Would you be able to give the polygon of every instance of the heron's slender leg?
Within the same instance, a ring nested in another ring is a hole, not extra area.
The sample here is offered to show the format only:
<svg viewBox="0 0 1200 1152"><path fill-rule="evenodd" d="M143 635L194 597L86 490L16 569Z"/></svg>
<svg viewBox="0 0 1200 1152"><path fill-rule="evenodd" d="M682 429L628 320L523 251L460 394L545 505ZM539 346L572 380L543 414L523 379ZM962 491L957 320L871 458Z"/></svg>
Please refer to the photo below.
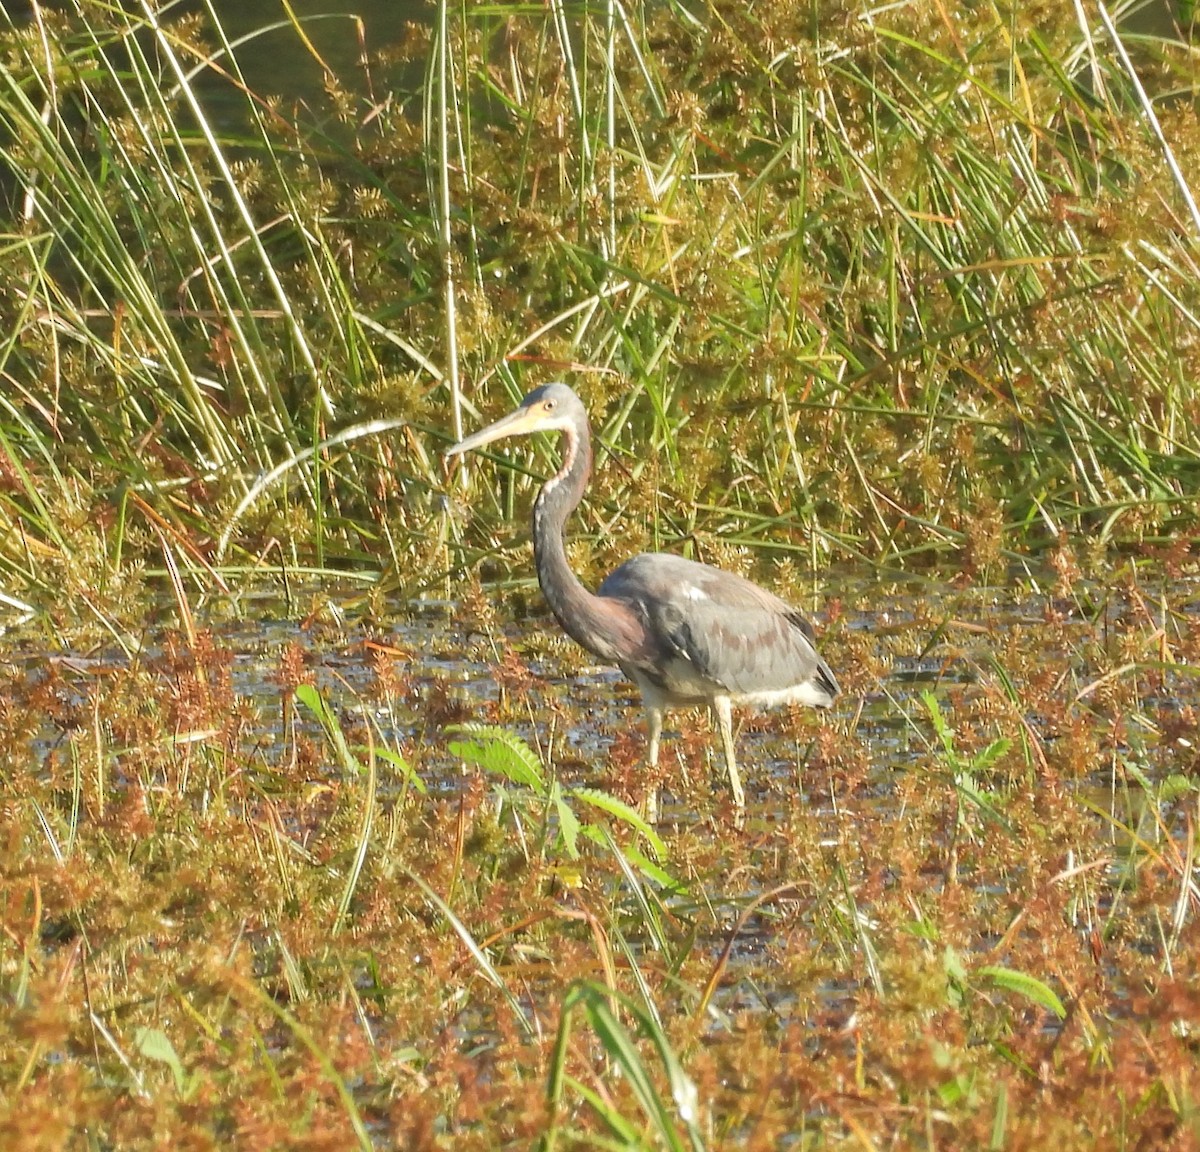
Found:
<svg viewBox="0 0 1200 1152"><path fill-rule="evenodd" d="M651 767L657 767L660 741L663 723L663 709L647 705L646 709L648 732L648 759Z"/></svg>
<svg viewBox="0 0 1200 1152"><path fill-rule="evenodd" d="M744 809L745 799L736 761L733 736L731 703L728 697L718 696L712 700L712 709L718 720L728 775L735 806Z"/></svg>
<svg viewBox="0 0 1200 1152"><path fill-rule="evenodd" d="M663 709L647 705L646 709L648 736L648 757L650 768L655 770L658 764L659 748L663 722ZM657 823L658 807L658 782L654 779L647 791L646 798L647 821L651 824Z"/></svg>

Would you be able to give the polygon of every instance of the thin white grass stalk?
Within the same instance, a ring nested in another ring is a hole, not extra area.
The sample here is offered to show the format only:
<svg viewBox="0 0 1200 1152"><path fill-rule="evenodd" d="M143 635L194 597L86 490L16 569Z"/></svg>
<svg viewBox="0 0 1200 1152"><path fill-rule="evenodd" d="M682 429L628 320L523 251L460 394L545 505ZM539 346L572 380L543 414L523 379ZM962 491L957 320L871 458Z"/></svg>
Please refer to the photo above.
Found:
<svg viewBox="0 0 1200 1152"><path fill-rule="evenodd" d="M470 148L472 140L471 95L468 87L472 73L470 57L471 46L466 35L460 37L463 57L462 72L464 89L461 100L456 99L452 105L454 117L455 139L462 177L465 212L465 220L475 285L480 294L484 292L484 281L482 267L479 257L478 231L471 198L473 182L472 154ZM451 86L454 91L458 92L458 80L452 57L447 55ZM462 0L463 8L461 19L463 28L467 27L466 0Z"/></svg>
<svg viewBox="0 0 1200 1152"><path fill-rule="evenodd" d="M279 826L279 817L277 811L272 807L268 811L265 823L271 849L271 856L284 892L285 902L294 903L296 898L294 882L288 867L283 835ZM303 980L296 982L302 991ZM261 859L262 853L260 847L259 852Z"/></svg>
<svg viewBox="0 0 1200 1152"><path fill-rule="evenodd" d="M587 134L584 116L583 96L576 67L568 23L563 0L549 0L565 66L569 88L576 119L580 127L581 157L585 171L590 173L592 157L590 141Z"/></svg>
<svg viewBox="0 0 1200 1152"><path fill-rule="evenodd" d="M57 836L48 819L47 815L38 801L34 799L32 803L44 835L57 864L61 866L65 863L65 857Z"/></svg>
<svg viewBox="0 0 1200 1152"><path fill-rule="evenodd" d="M101 699L98 691L93 697L92 733L95 745L96 773L96 802L97 814L102 821L105 817L107 780L106 767L107 758L104 743L104 734L105 728L101 720Z"/></svg>
<svg viewBox="0 0 1200 1152"><path fill-rule="evenodd" d="M379 1044L371 1018L354 983L355 976L344 967L343 971L345 976L343 987L354 1005L356 1018L372 1053L379 1053Z"/></svg>
<svg viewBox="0 0 1200 1152"><path fill-rule="evenodd" d="M626 120L631 130L632 147L636 150L647 188L652 200L657 204L680 180L675 168L681 160L692 155L689 138L681 133L673 140L670 154L663 162L661 168L662 176L655 172L653 164L646 153L640 134L636 131L634 114L625 98L623 91L618 90L617 94Z"/></svg>
<svg viewBox="0 0 1200 1152"><path fill-rule="evenodd" d="M1198 240L1200 238L1200 210L1184 175L1162 130L1150 100L1145 91L1116 27L1102 1L1097 7L1101 18L1116 48L1124 68L1131 81L1152 130L1160 146L1172 176L1189 210Z"/></svg>
<svg viewBox="0 0 1200 1152"><path fill-rule="evenodd" d="M507 362L531 345L537 342L545 334L581 313L597 307L600 301L618 295L631 287L631 281L626 280L605 287L601 292L590 296L578 302L549 320L507 350L501 359L500 364ZM479 384L485 383L499 369L499 364L480 377Z"/></svg>
<svg viewBox="0 0 1200 1152"><path fill-rule="evenodd" d="M533 1023L518 999L505 982L487 955L446 901L442 899L422 877L404 866L399 870L423 892L425 896L444 917L474 959L477 969L487 982L500 992L509 1005L518 1024L526 1036L531 1039L540 1036L541 1030L535 1011Z"/></svg>
<svg viewBox="0 0 1200 1152"><path fill-rule="evenodd" d="M90 1021L93 1027L105 1041L129 1075L138 1096L148 1099L149 1095L146 1089L142 1075L137 1071L112 1034L105 1025L101 1018L93 1011L89 1010Z"/></svg>
<svg viewBox="0 0 1200 1152"><path fill-rule="evenodd" d="M652 908L644 884L607 827L603 827L602 831L605 842L625 877L626 882L640 909L640 919L648 934L655 951L666 957L672 955L672 948L661 921ZM646 1001L647 1009L657 1022L661 1022L658 1010L648 995ZM644 984L639 971L638 984Z"/></svg>
<svg viewBox="0 0 1200 1152"><path fill-rule="evenodd" d="M251 31L231 40L225 34L223 25L217 24L214 29L221 41L221 47L205 57L183 73L184 84L190 84L216 65L218 57L227 57L230 62L229 74L244 91L248 91L237 68L236 50L260 38L282 30L298 30L294 20L286 19L255 25ZM169 102L179 97L183 85L177 84L165 92L165 98ZM327 18L338 18L353 19L353 17L332 14Z"/></svg>
<svg viewBox="0 0 1200 1152"><path fill-rule="evenodd" d="M265 154L272 163L278 186L285 197L288 211L282 219L293 222L302 232L308 245L306 252L315 273L313 280L322 297L326 314L340 320L353 319L353 292L347 287L338 262L319 232L318 220L314 219L310 207L299 200L295 193L295 183L279 164L274 135L265 120L258 100L249 99L245 105L247 113L254 119ZM237 83L248 93L235 52L236 47L276 27L285 27L293 30L303 39L310 52L320 60L293 13L293 18L278 25L265 26L233 42L229 41L221 24L214 22L213 26L222 46L219 52L207 57L198 67L187 74L189 80L204 69L216 66L216 57L221 54L228 59L231 71ZM352 361L365 360L370 371L377 372L378 366L370 346L366 341L352 340L350 332L340 323L332 327L342 340L342 348ZM258 229L262 234L273 226L273 222ZM278 390L273 388L272 398L278 397Z"/></svg>
<svg viewBox="0 0 1200 1152"><path fill-rule="evenodd" d="M1089 69L1094 93L1104 104L1106 109L1111 113L1112 108L1104 78L1104 72L1100 65L1095 42L1090 23L1081 0L1073 0L1076 17L1081 33L1088 60Z"/></svg>
<svg viewBox="0 0 1200 1152"><path fill-rule="evenodd" d="M407 425L408 419L398 417L373 421L347 428L316 444L304 449L273 467L270 471L259 477L234 510L220 536L216 551L216 565L221 563L235 528L241 518L263 493L291 470L327 449L371 435L379 434Z"/></svg>
<svg viewBox="0 0 1200 1152"><path fill-rule="evenodd" d="M616 137L615 78L616 0L607 0L605 33L606 43L605 96L605 122L607 174L607 233L603 240L604 256L608 262L615 261L617 252L616 195ZM606 269L605 282L611 274L611 269Z"/></svg>
<svg viewBox="0 0 1200 1152"><path fill-rule="evenodd" d="M84 807L85 780L78 745L72 741L71 746L71 806L68 821L66 851L68 857L73 856L77 843L81 817Z"/></svg>
<svg viewBox="0 0 1200 1152"><path fill-rule="evenodd" d="M36 609L27 603L0 591L0 605L11 608L20 614L16 623L21 624L25 623L36 615Z"/></svg>
<svg viewBox="0 0 1200 1152"><path fill-rule="evenodd" d="M623 29L648 91L654 103L656 113L660 116L665 116L666 111L659 87L649 69L629 19L625 6L618 0L614 0L616 11L620 18ZM678 7L676 12L686 15L682 7ZM696 28L702 27L697 20Z"/></svg>
<svg viewBox="0 0 1200 1152"><path fill-rule="evenodd" d="M364 313L354 312L353 317L362 327L392 344L403 351L438 382L444 382L444 375L434 362L405 338L385 327L372 317Z"/></svg>
<svg viewBox="0 0 1200 1152"><path fill-rule="evenodd" d="M1188 304L1166 285L1153 266L1137 258L1132 252L1125 248L1125 253L1136 266L1140 268L1148 281L1156 286L1172 304L1180 315L1186 319L1195 329L1200 330L1200 315L1192 311ZM1154 245L1145 240L1138 240L1138 246L1148 252L1158 261L1168 266L1173 266L1167 255Z"/></svg>
<svg viewBox="0 0 1200 1152"><path fill-rule="evenodd" d="M450 389L455 440L462 440L463 433L461 382L459 372L457 330L457 312L451 226L450 159L448 92L447 84L449 19L448 0L439 0L434 67L437 98L434 118L438 136L438 191L434 209L438 219L444 286L446 380ZM427 111L426 139L430 134L429 116ZM463 471L460 482L465 486L468 477Z"/></svg>
<svg viewBox="0 0 1200 1152"><path fill-rule="evenodd" d="M313 992L307 981L304 969L288 946L287 942L282 933L277 931L275 935L277 945L279 949L285 978L288 985L288 1000L294 1004L313 1000Z"/></svg>
<svg viewBox="0 0 1200 1152"><path fill-rule="evenodd" d="M190 649L195 650L197 643L197 631L194 618L179 569L172 550L164 534L157 526L151 525L159 539L165 564L176 600L180 621ZM198 665L198 677L202 684L206 678L203 665Z"/></svg>
<svg viewBox="0 0 1200 1152"><path fill-rule="evenodd" d="M1200 888L1193 878L1196 874L1196 821L1189 821L1186 838L1186 849L1179 873L1181 882L1172 917L1171 947L1178 947L1179 940L1187 921L1188 909L1193 904L1200 908ZM1200 813L1200 794L1197 798L1198 815Z"/></svg>
<svg viewBox="0 0 1200 1152"><path fill-rule="evenodd" d="M869 977L877 995L881 997L885 996L885 988L875 947L869 930L873 925L867 913L859 908L844 868L839 865L837 870L842 886L848 912L854 924L855 931L859 944L859 950L865 964Z"/></svg>
<svg viewBox="0 0 1200 1152"><path fill-rule="evenodd" d="M54 111L59 105L52 52L40 4L34 3L32 7L32 14L37 26L44 59L47 99L42 109L41 120L44 128L49 131ZM39 172L35 169L28 174L22 209L22 219L27 223L36 217L37 188Z"/></svg>
<svg viewBox="0 0 1200 1152"><path fill-rule="evenodd" d="M223 179L235 209L243 223L247 236L251 237L263 272L280 307L296 348L317 386L321 407L327 417L333 418L335 411L304 332L293 311L290 299L259 236L253 216L239 189L220 143L191 85L186 82L185 73L168 35L147 0L138 0L142 13L172 71L209 152ZM224 238L203 196L198 199L231 276L236 277L237 271L226 249ZM210 6L210 15L213 20L217 19Z"/></svg>

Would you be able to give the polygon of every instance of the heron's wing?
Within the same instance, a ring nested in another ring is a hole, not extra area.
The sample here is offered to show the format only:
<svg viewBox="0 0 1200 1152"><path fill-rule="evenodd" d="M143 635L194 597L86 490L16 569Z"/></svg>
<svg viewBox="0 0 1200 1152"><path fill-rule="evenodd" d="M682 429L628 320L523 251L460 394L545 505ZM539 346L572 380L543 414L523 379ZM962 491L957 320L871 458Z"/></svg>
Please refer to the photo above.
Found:
<svg viewBox="0 0 1200 1152"><path fill-rule="evenodd" d="M765 590L739 576L681 558L663 554L645 554L632 558L605 581L599 592L635 604L646 623L647 663L669 679L671 660L686 662L687 668L678 669L679 679L700 677L734 695L782 692L807 683L831 702L838 689L832 673L816 651L812 627L795 609Z"/></svg>

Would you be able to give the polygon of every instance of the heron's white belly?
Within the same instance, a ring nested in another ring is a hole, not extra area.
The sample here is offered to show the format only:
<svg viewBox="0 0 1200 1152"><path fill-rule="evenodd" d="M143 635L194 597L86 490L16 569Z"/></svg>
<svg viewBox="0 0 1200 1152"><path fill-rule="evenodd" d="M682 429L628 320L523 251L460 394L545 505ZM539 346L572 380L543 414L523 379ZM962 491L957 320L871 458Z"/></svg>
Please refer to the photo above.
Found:
<svg viewBox="0 0 1200 1152"><path fill-rule="evenodd" d="M623 668L627 676L637 684L648 707L669 708L712 704L717 698L725 697L734 705L764 708L790 703L796 703L814 707L825 707L828 703L828 695L809 681L781 688L744 692L731 692L723 686L706 677L699 675L691 663L683 660L672 660L664 670L665 688L649 680L635 669Z"/></svg>
<svg viewBox="0 0 1200 1152"><path fill-rule="evenodd" d="M795 703L813 707L824 707L828 705L829 699L828 695L809 682L778 689L744 693L733 693L728 696L733 704L765 708L783 704Z"/></svg>

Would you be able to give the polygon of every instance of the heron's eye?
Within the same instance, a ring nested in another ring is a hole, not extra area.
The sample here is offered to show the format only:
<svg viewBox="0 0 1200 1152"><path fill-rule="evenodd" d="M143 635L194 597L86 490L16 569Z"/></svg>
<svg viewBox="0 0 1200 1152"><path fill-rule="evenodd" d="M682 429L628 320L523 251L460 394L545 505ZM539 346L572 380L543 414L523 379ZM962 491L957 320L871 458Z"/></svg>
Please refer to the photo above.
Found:
<svg viewBox="0 0 1200 1152"><path fill-rule="evenodd" d="M556 401L553 399L549 399L544 402L544 410L548 412L553 410L556 406Z"/></svg>

